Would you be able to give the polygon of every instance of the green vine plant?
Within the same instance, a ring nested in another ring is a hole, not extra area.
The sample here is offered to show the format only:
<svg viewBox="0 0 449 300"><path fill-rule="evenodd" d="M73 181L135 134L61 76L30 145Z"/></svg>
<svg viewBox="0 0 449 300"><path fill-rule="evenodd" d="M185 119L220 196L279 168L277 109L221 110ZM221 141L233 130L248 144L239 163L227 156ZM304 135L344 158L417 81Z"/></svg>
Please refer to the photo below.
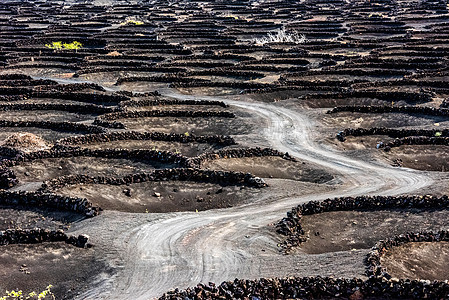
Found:
<svg viewBox="0 0 449 300"><path fill-rule="evenodd" d="M120 25L134 25L138 26L140 25L144 25L144 22L143 21L139 21L134 19L129 19L124 22L120 23Z"/></svg>
<svg viewBox="0 0 449 300"><path fill-rule="evenodd" d="M26 294L24 294L22 290L14 291L16 290L9 291L5 291L5 293L1 298L0 296L0 300L50 300L55 300L55 296L54 295L51 291L52 285L48 285L45 290L39 293L33 292Z"/></svg>
<svg viewBox="0 0 449 300"><path fill-rule="evenodd" d="M74 50L76 51L81 48L82 48L83 44L77 41L73 41L72 43L64 43L63 45L64 49L70 50Z"/></svg>
<svg viewBox="0 0 449 300"><path fill-rule="evenodd" d="M64 43L61 41L56 41L58 42L53 42L50 44L46 44L45 46L50 49L53 49L54 51L63 50L75 50L76 53L77 51L77 50L83 47L83 44L77 41L73 41L72 43Z"/></svg>
<svg viewBox="0 0 449 300"><path fill-rule="evenodd" d="M61 50L63 48L62 43L63 42L58 41L60 42L53 42L50 44L46 44L45 46L50 49L52 49L56 51L57 50Z"/></svg>

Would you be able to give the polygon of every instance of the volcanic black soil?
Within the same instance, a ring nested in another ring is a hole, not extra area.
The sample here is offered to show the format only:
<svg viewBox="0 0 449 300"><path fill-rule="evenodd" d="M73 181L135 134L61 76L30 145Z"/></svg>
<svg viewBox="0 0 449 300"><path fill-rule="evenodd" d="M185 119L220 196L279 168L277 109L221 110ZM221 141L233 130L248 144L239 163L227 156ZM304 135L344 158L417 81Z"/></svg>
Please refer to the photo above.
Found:
<svg viewBox="0 0 449 300"><path fill-rule="evenodd" d="M224 187L214 184L186 182L167 181L169 182L153 182L137 183L126 186L96 185L78 185L65 187L55 191L59 194L87 198L88 200L104 209L138 213L154 213L180 211L198 211L215 208L224 208L247 202L258 195L260 191L252 188L240 186L230 186Z"/></svg>
<svg viewBox="0 0 449 300"><path fill-rule="evenodd" d="M308 240L285 256L279 246L285 237L277 234L274 225L294 206L309 201L344 195L421 193L448 194L449 140L443 133L449 126L448 74L449 60L449 8L446 1L421 0L411 1L400 0L210 1L48 0L8 1L0 2L0 188L12 191L34 191L38 201L24 207L15 197L33 197L28 194L11 194L0 208L0 230L23 228L62 229L68 234L90 232L94 247L84 249L61 243L0 245L0 297L6 288L40 292L51 283L57 299L72 299L76 296L92 299L153 299L170 288L192 286L200 280L230 280L239 277L303 275L365 276L364 254L380 240L408 232L447 230L448 210L409 209L326 212L303 217L301 221ZM381 262L393 277L447 280L447 242L433 243L410 243L390 249ZM349 136L337 139L337 134L346 129L367 129L377 127L402 130L416 129L437 130L432 136L412 135L405 146L384 147L401 139L385 135ZM212 172L202 178L156 178L125 182L134 175L162 170L193 167ZM130 131L155 134L149 138L134 137L108 140L109 133ZM25 132L37 142L14 147L6 143ZM82 215L79 209L92 204L102 216ZM262 153L267 146L298 156L296 162L284 153ZM217 155L210 152L244 149L243 155ZM70 197L55 205L47 193ZM44 180L61 181L45 191ZM189 163L203 156L213 157L194 165ZM75 41L82 43L78 50L66 46ZM81 139L88 134L96 134L98 140ZM82 137L71 144L62 141L71 137ZM88 155L84 148L101 151ZM65 178L79 178L65 185Z"/></svg>
<svg viewBox="0 0 449 300"><path fill-rule="evenodd" d="M381 258L381 263L393 277L400 278L406 278L428 280L447 280L449 274L448 271L449 267L448 263L449 247L449 242L416 242L414 243L408 243L390 250Z"/></svg>
<svg viewBox="0 0 449 300"><path fill-rule="evenodd" d="M12 290L34 291L38 293L46 289L47 285L54 285L51 289L57 299L72 299L78 292L91 288L89 283L102 274L107 274L108 270L95 254L95 249L80 249L68 244L59 242L57 243L47 243L23 245L12 245L2 246L2 251L0 255L0 272L2 280L1 286L3 289Z"/></svg>
<svg viewBox="0 0 449 300"><path fill-rule="evenodd" d="M446 228L449 212L445 210L439 211L407 210L382 210L380 211L348 211L328 212L319 214L303 216L302 225L308 240L300 246L300 250L312 254L316 254L341 251L365 249L369 249L375 245L377 241L398 235L405 232L434 231L438 231Z"/></svg>

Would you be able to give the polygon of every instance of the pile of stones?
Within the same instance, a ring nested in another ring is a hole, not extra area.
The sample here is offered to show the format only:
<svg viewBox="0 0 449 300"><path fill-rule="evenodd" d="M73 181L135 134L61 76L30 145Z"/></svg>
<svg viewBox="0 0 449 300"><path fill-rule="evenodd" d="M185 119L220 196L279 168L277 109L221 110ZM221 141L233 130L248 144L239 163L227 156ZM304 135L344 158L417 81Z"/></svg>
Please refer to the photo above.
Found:
<svg viewBox="0 0 449 300"><path fill-rule="evenodd" d="M125 106L137 107L148 106L159 106L180 105L190 105L219 106L225 108L229 106L222 101L204 100L191 100L169 99L141 99L139 100L132 100L121 102L120 106L124 107Z"/></svg>
<svg viewBox="0 0 449 300"><path fill-rule="evenodd" d="M13 101L26 100L32 98L52 98L77 101L82 102L90 102L94 103L98 102L105 103L111 103L129 100L127 96L98 94L94 93L77 93L80 91L88 89L98 91L105 92L104 88L96 84L92 83L59 84L57 82L50 80L35 80L31 79L23 80L17 79L19 80L0 80L0 85L7 86L0 88L2 95L0 95L0 101ZM21 88L17 86L31 86L34 88Z"/></svg>
<svg viewBox="0 0 449 300"><path fill-rule="evenodd" d="M50 193L41 192L15 191L10 191L0 190L0 204L3 205L13 206L19 205L27 207L49 208L73 212L81 214L87 217L92 217L98 215L102 209L93 205L91 202L84 198L76 198L63 196Z"/></svg>
<svg viewBox="0 0 449 300"><path fill-rule="evenodd" d="M447 299L449 295L449 283L438 281L431 282L405 279L397 280L387 280L383 278L374 277L364 280L355 278L349 279L316 276L316 277L263 278L255 280L246 280L236 279L232 281L223 282L218 285L211 282L204 284L200 283L195 287L184 290L175 289L163 295L159 300L181 300L206 299L210 300L235 299L250 299L254 300L269 299L377 299Z"/></svg>
<svg viewBox="0 0 449 300"><path fill-rule="evenodd" d="M221 87L225 88L244 89L258 89L267 88L273 85L272 84L268 84L248 82L230 82L216 81L202 80L190 78L182 78L185 80L179 80L176 82L172 82L169 86L173 88L177 88L200 87Z"/></svg>
<svg viewBox="0 0 449 300"><path fill-rule="evenodd" d="M38 80L30 79L27 79L23 80L0 80L0 86L10 87L25 86L38 86L41 88L45 86L45 88L49 88L51 86L55 86L59 84L55 81L46 79L36 79Z"/></svg>
<svg viewBox="0 0 449 300"><path fill-rule="evenodd" d="M88 242L89 236L82 234L77 237L73 236L69 236L62 230L50 230L38 228L33 229L9 229L4 231L0 231L0 246L3 246L11 244L33 244L47 242L65 242L81 248L85 248L91 246L86 242Z"/></svg>
<svg viewBox="0 0 449 300"><path fill-rule="evenodd" d="M161 95L158 91L148 92L138 92L126 91L123 90L119 91L114 92L114 94L119 95L120 95L132 98L137 97L154 97L161 96Z"/></svg>
<svg viewBox="0 0 449 300"><path fill-rule="evenodd" d="M118 112L106 114L98 118L109 121L125 118L134 118L157 117L211 117L217 117L234 118L235 116L233 113L224 111L196 111L174 110L152 110L148 111L134 111Z"/></svg>
<svg viewBox="0 0 449 300"><path fill-rule="evenodd" d="M398 129L381 127L367 128L348 128L341 131L335 137L340 141L345 141L347 136L358 136L381 135L386 135L393 138L397 138L413 136L431 137L435 137L436 134L440 134L440 136L445 137L449 137L449 129L444 129L440 130L436 129L431 130L419 129Z"/></svg>
<svg viewBox="0 0 449 300"><path fill-rule="evenodd" d="M331 98L335 99L358 98L369 98L382 100L389 101L404 101L408 102L419 103L428 102L432 100L432 95L429 93L422 93L400 92L392 92L370 91L352 91L348 92L337 93L327 94L315 94L306 96L306 99L312 99Z"/></svg>
<svg viewBox="0 0 449 300"><path fill-rule="evenodd" d="M122 119L138 118L159 117L181 117L200 118L213 117L230 118L234 118L235 114L230 112L224 111L196 111L174 110L152 110L148 111L124 111L105 114L97 117L93 124L96 125L110 128L123 129L126 127L123 124L113 120Z"/></svg>
<svg viewBox="0 0 449 300"><path fill-rule="evenodd" d="M205 161L209 161L224 158L232 158L255 157L262 157L273 156L280 157L287 160L295 161L295 159L288 154L290 153L285 153L269 148L261 148L258 147L254 148L248 148L230 149L226 149L220 150L213 152L205 153L193 158L190 158L188 164L192 167L200 167Z"/></svg>
<svg viewBox="0 0 449 300"><path fill-rule="evenodd" d="M136 159L148 161L154 161L169 164L173 164L185 167L189 165L188 158L180 154L167 151L148 150L108 149L92 149L76 147L72 147L61 145L55 145L52 149L30 152L27 153L6 147L0 147L0 155L8 154L13 158L4 159L0 161L0 188L9 188L19 184L14 173L10 168L25 162L33 161L38 159L53 158L86 157L95 157L121 159ZM7 152L2 153L3 149Z"/></svg>
<svg viewBox="0 0 449 300"><path fill-rule="evenodd" d="M156 161L165 163L178 164L183 166L187 165L187 158L179 154L167 151L140 149L131 150L127 149L93 149L76 147L56 146L49 150L45 150L26 153L20 153L10 160L5 160L0 162L0 166L13 166L25 161L30 161L38 159L51 158L87 157L115 158L130 159L138 159L150 161Z"/></svg>
<svg viewBox="0 0 449 300"><path fill-rule="evenodd" d="M11 73L7 74L1 74L0 76L0 80L32 80L32 77L24 74L14 73Z"/></svg>
<svg viewBox="0 0 449 300"><path fill-rule="evenodd" d="M89 125L71 122L65 122L67 121L62 122L42 121L18 121L0 120L0 127L33 127L38 128L49 129L57 131L68 132L73 132L80 133L78 132L95 133L101 133L105 132L104 128L97 126L93 125Z"/></svg>
<svg viewBox="0 0 449 300"><path fill-rule="evenodd" d="M50 98L68 100L76 101L80 102L99 103L117 103L130 100L130 98L126 96L116 95L112 95L92 93L69 92L51 91L35 91L31 93L31 97L38 98Z"/></svg>
<svg viewBox="0 0 449 300"><path fill-rule="evenodd" d="M73 83L69 84L64 84L52 85L50 89L54 91L56 90L66 92L71 92L71 93L79 91L88 89L100 91L105 92L106 90L101 86L95 83Z"/></svg>
<svg viewBox="0 0 449 300"><path fill-rule="evenodd" d="M309 76L316 75L343 75L364 76L404 76L413 74L411 71L403 69L377 69L355 68L350 69L324 69L317 71L312 71L305 73ZM316 49L320 49L319 45Z"/></svg>
<svg viewBox="0 0 449 300"><path fill-rule="evenodd" d="M123 66L97 67L98 66L90 67L85 67L80 70L77 70L73 77L78 77L84 74L104 72L125 71L123 70L130 71L134 71L157 72L165 72L169 73L174 72L184 72L187 70L183 68L169 67L159 66L152 64L146 64L148 65L134 66ZM110 50L114 50L111 47Z"/></svg>
<svg viewBox="0 0 449 300"><path fill-rule="evenodd" d="M403 145L439 145L448 146L449 144L449 137L445 136L446 137L435 137L417 136L413 136L411 137L407 137L395 139L392 141L388 143L379 143L378 148L384 148L384 150L388 152L389 151L393 148L395 147L399 147Z"/></svg>
<svg viewBox="0 0 449 300"><path fill-rule="evenodd" d="M12 187L18 184L18 181L14 172L11 170L7 168L0 168L0 188L3 189L7 189Z"/></svg>
<svg viewBox="0 0 449 300"><path fill-rule="evenodd" d="M220 135L204 135L198 136L191 134L190 135L170 133L170 134L158 132L141 132L131 131L121 132L117 131L115 132L96 134L92 134L80 136L76 136L64 138L58 141L59 144L64 145L81 145L95 143L102 143L121 140L149 140L162 141L186 143L206 143L224 146L235 145L236 143L232 137Z"/></svg>
<svg viewBox="0 0 449 300"><path fill-rule="evenodd" d="M408 243L417 242L434 242L449 241L449 230L443 230L435 233L433 232L428 232L408 233L399 235L392 238L380 241L371 249L366 258L367 270L367 276L383 277L388 279L392 278L381 265L381 258L386 252L392 248Z"/></svg>
<svg viewBox="0 0 449 300"><path fill-rule="evenodd" d="M420 114L436 116L449 116L449 109L441 108L437 108L425 106L340 106L326 112L329 114L343 112L371 113L399 113Z"/></svg>
<svg viewBox="0 0 449 300"><path fill-rule="evenodd" d="M296 246L306 241L301 223L302 215L311 215L325 212L336 211L365 210L400 209L406 209L410 208L427 209L446 209L449 205L449 197L445 195L440 197L428 195L422 196L404 195L402 196L369 196L347 197L328 199L321 201L311 201L297 206L287 213L287 217L284 218L276 224L276 229L278 233L287 237L287 239L281 243L281 247L287 252Z"/></svg>
<svg viewBox="0 0 449 300"><path fill-rule="evenodd" d="M109 107L90 104L91 105L65 104L43 103L19 103L13 104L7 103L9 104L0 104L0 111L9 111L32 110L54 110L70 112L74 113L89 114L100 114L111 113L117 110L116 108Z"/></svg>
<svg viewBox="0 0 449 300"><path fill-rule="evenodd" d="M213 69L209 69L193 71L190 71L183 75L188 76L205 76L209 75L216 76L239 77L245 77L252 80L255 79L264 77L264 74L259 72L247 71L242 71L238 69L224 68L215 68Z"/></svg>
<svg viewBox="0 0 449 300"><path fill-rule="evenodd" d="M267 186L263 179L256 177L249 173L222 171L205 170L190 168L178 168L174 169L158 169L148 173L131 174L120 178L100 176L74 175L63 176L50 180L44 182L41 187L40 191L56 190L68 185L89 184L125 185L151 181L168 181L172 180L179 181L187 181L219 184L224 186L229 185L243 185L251 187L261 188Z"/></svg>
<svg viewBox="0 0 449 300"><path fill-rule="evenodd" d="M0 146L0 156L7 157L13 157L22 153L22 151L18 150L18 149L7 146Z"/></svg>

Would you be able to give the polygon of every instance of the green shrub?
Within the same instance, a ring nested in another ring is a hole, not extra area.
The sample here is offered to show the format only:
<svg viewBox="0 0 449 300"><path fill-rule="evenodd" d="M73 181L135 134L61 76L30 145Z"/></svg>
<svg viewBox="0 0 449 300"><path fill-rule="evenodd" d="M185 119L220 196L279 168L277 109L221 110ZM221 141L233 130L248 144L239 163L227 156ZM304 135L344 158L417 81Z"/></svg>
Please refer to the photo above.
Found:
<svg viewBox="0 0 449 300"><path fill-rule="evenodd" d="M82 43L81 43L77 41L73 41L72 43L64 43L63 45L64 49L70 50L74 50L77 51L79 49L83 46Z"/></svg>
<svg viewBox="0 0 449 300"><path fill-rule="evenodd" d="M0 297L0 300L34 300L38 299L39 300L52 299L54 300L55 298L54 294L51 291L52 285L48 285L46 289L38 294L36 292L32 292L27 294L24 294L22 290L15 291L15 290L5 292L4 296Z"/></svg>
<svg viewBox="0 0 449 300"><path fill-rule="evenodd" d="M57 42L53 42L50 44L46 44L45 46L50 49L56 50L60 50L64 47L63 46L61 41Z"/></svg>
<svg viewBox="0 0 449 300"><path fill-rule="evenodd" d="M63 43L62 41L59 41L55 42L50 43L52 44L47 44L45 45L47 48L55 50L55 51L60 50L73 50L77 51L79 49L83 47L82 43L78 42L79 41L74 41L71 43Z"/></svg>
<svg viewBox="0 0 449 300"><path fill-rule="evenodd" d="M129 19L124 22L120 23L120 25L131 25L129 24L136 25L142 25L145 23L142 21L140 21L132 19Z"/></svg>

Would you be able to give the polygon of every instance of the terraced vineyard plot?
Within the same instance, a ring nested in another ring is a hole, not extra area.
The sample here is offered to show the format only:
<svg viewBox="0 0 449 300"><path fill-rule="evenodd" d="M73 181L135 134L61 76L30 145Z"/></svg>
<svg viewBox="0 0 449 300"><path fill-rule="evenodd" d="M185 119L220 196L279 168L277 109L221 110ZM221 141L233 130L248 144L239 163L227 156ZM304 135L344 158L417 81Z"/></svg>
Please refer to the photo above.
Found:
<svg viewBox="0 0 449 300"><path fill-rule="evenodd" d="M401 166L421 170L437 171L446 172L448 169L447 160L448 146L424 145L413 145L411 146L402 146L398 148L394 148L391 153L387 154L388 158L399 161Z"/></svg>
<svg viewBox="0 0 449 300"><path fill-rule="evenodd" d="M156 182L136 183L125 186L93 185L87 184L79 186L68 186L54 191L62 195L67 195L90 199L90 201L106 210L114 210L126 212L141 213L154 213L180 211L200 211L209 209L230 207L250 200L260 193L255 189L236 187L221 187L220 185L190 182L185 182L181 183L174 181L167 182Z"/></svg>
<svg viewBox="0 0 449 300"><path fill-rule="evenodd" d="M97 0L93 2L66 0L3 1L0 5L0 225L1 265L0 290L42 291L51 283L56 299L181 299L390 298L444 299L449 297L443 265L448 237L447 206L448 88L448 7L445 1L366 0L242 1L161 1ZM173 288L194 286L199 282L210 282L182 291ZM319 277L337 274L341 279ZM299 276L279 280L272 277ZM420 278L436 282L410 280Z"/></svg>
<svg viewBox="0 0 449 300"><path fill-rule="evenodd" d="M422 211L412 210L396 211L380 211L374 212L364 211L334 212L324 213L320 215L307 216L303 218L303 228L308 239L300 248L303 251L310 253L320 253L358 249L369 249L379 240L406 232L417 232L423 230L428 230L437 231L446 227L447 211ZM334 222L330 220L338 220L338 222Z"/></svg>
<svg viewBox="0 0 449 300"><path fill-rule="evenodd" d="M123 141L114 141L103 143L95 143L87 145L86 144L86 148L93 149L131 149L129 150L145 149L149 150L156 149L162 151L173 151L178 152L185 156L190 157L194 157L200 155L201 153L213 151L216 146L207 144L184 143L176 142L150 141L125 140Z"/></svg>
<svg viewBox="0 0 449 300"><path fill-rule="evenodd" d="M431 280L446 280L447 268L446 264L447 260L448 244L447 242L438 242L434 243L430 242L424 242L420 243L411 243L395 249L383 257L382 263L393 276L400 278L404 277Z"/></svg>
<svg viewBox="0 0 449 300"><path fill-rule="evenodd" d="M265 178L277 178L319 183L323 183L333 179L332 175L322 170L311 167L312 168L304 166L305 163L289 161L278 157L261 158L258 157L254 158L234 158L213 160L202 165L203 167L216 170L239 171L249 171L257 176Z"/></svg>
<svg viewBox="0 0 449 300"><path fill-rule="evenodd" d="M70 223L83 219L82 215L73 214L72 212L63 212L50 209L31 208L24 206L18 206L14 207L5 205L1 207L0 214L0 230L4 230L16 228L31 229L38 227L50 229L54 230L59 229L67 229L70 227Z"/></svg>
<svg viewBox="0 0 449 300"><path fill-rule="evenodd" d="M61 132L57 130L48 129L44 128L32 127L1 127L0 138L3 145L14 136L22 134L25 132L32 135L37 136L44 141L43 149L47 149L55 142L60 139L76 135L80 135L84 133L80 132L78 133L66 132Z"/></svg>
<svg viewBox="0 0 449 300"><path fill-rule="evenodd" d="M92 279L99 275L99 271L105 269L103 265L98 261L93 249L77 249L76 247L58 242L60 243L48 243L29 245L14 245L2 246L2 252L0 259L2 281L2 285L27 290L46 289L42 284L44 282L60 282L52 290L56 295L60 295L69 299L75 296L74 292L65 290L78 289L80 282L84 282Z"/></svg>
<svg viewBox="0 0 449 300"><path fill-rule="evenodd" d="M74 157L72 158L55 158L36 160L29 163L25 163L12 168L12 169L18 176L19 181L23 182L38 181L43 181L66 175L79 174L94 176L104 176L117 177L154 170L156 168L171 166L157 163L153 165L146 162L141 162L132 160L118 159L112 159L85 157Z"/></svg>

